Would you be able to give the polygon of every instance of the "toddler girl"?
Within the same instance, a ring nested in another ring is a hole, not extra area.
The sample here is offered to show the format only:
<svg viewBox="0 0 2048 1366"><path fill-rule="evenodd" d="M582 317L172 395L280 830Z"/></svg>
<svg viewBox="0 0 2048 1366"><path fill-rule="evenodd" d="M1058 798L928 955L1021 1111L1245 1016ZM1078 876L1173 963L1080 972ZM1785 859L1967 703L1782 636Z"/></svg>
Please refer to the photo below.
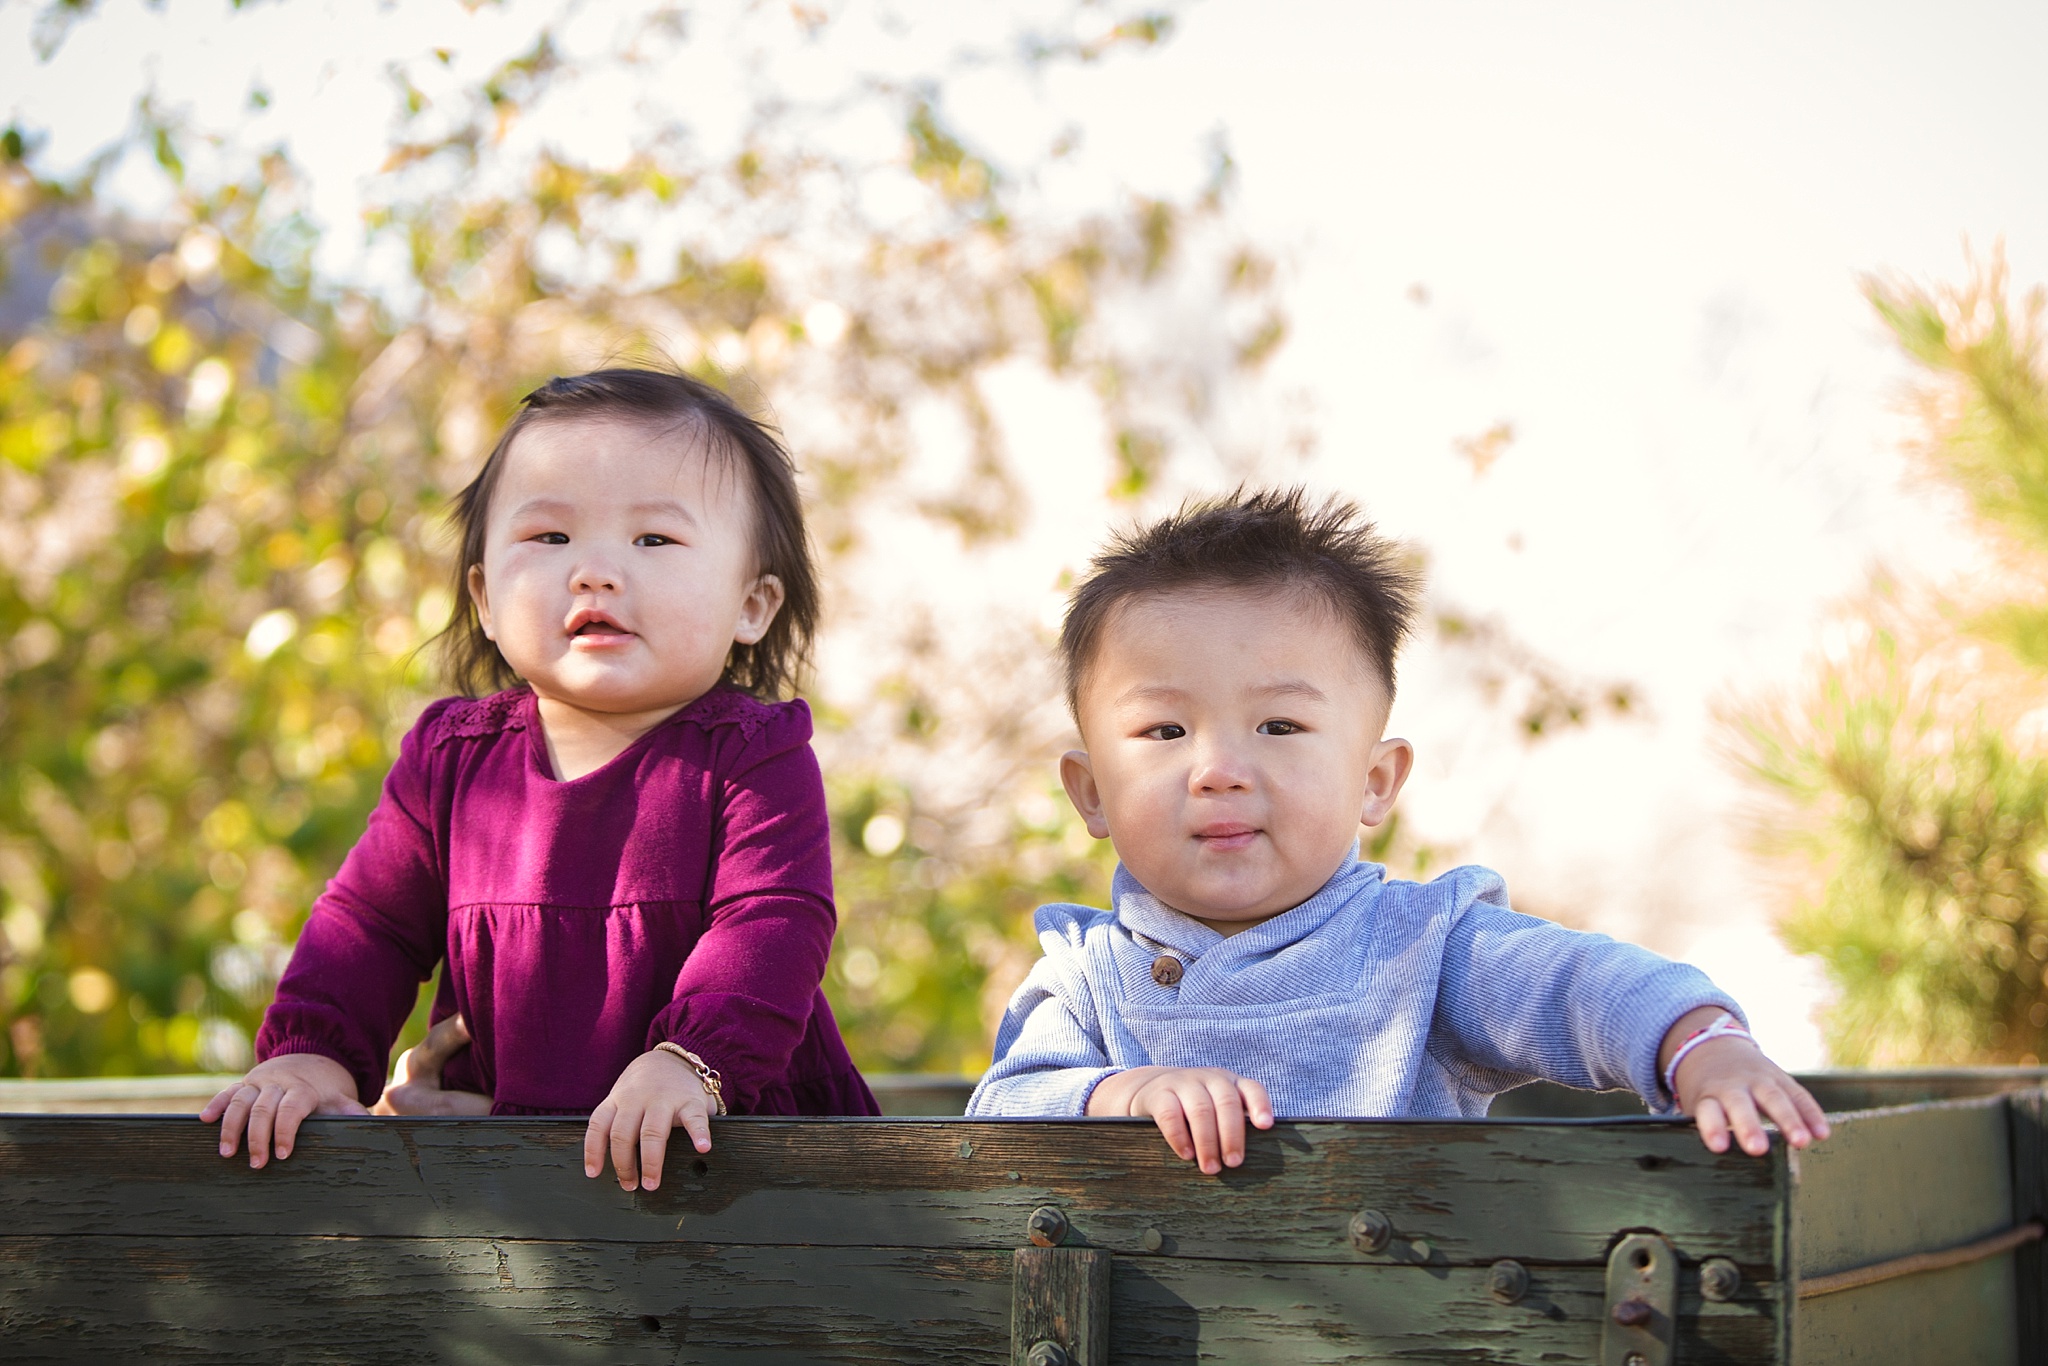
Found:
<svg viewBox="0 0 2048 1366"><path fill-rule="evenodd" d="M447 962L433 1014L440 1040L465 1029L470 1045L441 1069L448 1109L510 1114L589 1113L584 1169L597 1176L608 1150L622 1188L656 1187L669 1134L677 1123L707 1152L712 1114L877 1114L820 990L834 927L826 807L805 703L775 701L808 648L818 602L791 461L777 440L716 390L676 373L613 368L551 381L530 395L458 502L460 611L445 640L461 696L431 704L405 739L365 833L313 909L257 1039L258 1065L208 1103L200 1119L221 1122L221 1154L233 1155L246 1129L251 1166L289 1156L299 1124L311 1113L360 1114L379 1097L390 1047L436 963Z"/></svg>

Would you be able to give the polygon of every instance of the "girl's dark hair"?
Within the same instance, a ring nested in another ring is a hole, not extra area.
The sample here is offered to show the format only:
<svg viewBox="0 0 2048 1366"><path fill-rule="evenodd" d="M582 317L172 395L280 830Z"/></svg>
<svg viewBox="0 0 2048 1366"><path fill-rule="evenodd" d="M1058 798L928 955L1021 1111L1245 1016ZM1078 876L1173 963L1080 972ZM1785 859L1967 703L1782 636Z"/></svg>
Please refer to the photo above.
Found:
<svg viewBox="0 0 2048 1366"><path fill-rule="evenodd" d="M775 432L740 409L726 393L680 372L618 366L551 380L527 395L472 482L458 494L452 511L461 542L454 570L455 611L437 640L450 684L470 697L511 687L520 681L483 629L468 589L469 568L483 562L488 512L511 446L521 432L537 423L571 419L612 419L672 428L701 443L709 457L726 459L747 478L754 517L753 540L758 572L779 578L785 599L762 639L752 645L734 644L720 681L770 701L789 691L810 653L820 593L805 529L793 460Z"/></svg>
<svg viewBox="0 0 2048 1366"><path fill-rule="evenodd" d="M1304 489L1294 488L1250 491L1240 488L1228 496L1185 502L1179 511L1154 523L1116 535L1092 561L1089 575L1074 591L1061 631L1060 648L1069 707L1077 713L1082 680L1118 607L1134 597L1193 589L1295 592L1322 603L1347 628L1391 699L1394 690L1396 653L1410 629L1420 585L1393 542L1379 535L1352 502L1334 497L1313 504Z"/></svg>

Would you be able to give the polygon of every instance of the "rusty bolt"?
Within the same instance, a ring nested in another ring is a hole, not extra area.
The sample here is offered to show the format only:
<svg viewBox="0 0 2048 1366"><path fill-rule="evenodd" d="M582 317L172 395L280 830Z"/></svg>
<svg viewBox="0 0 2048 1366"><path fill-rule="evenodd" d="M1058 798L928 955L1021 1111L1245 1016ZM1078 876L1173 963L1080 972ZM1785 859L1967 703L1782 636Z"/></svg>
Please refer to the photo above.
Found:
<svg viewBox="0 0 2048 1366"><path fill-rule="evenodd" d="M1512 1259L1504 1259L1494 1263L1489 1271L1488 1291L1492 1298L1506 1306L1519 1302L1526 1294L1529 1286L1529 1276L1525 1266Z"/></svg>
<svg viewBox="0 0 2048 1366"><path fill-rule="evenodd" d="M1050 1340L1041 1340L1030 1348L1026 1359L1029 1366L1072 1366L1072 1357L1057 1343Z"/></svg>
<svg viewBox="0 0 2048 1366"><path fill-rule="evenodd" d="M1070 1227L1068 1219L1060 1209L1050 1206L1040 1206L1033 1211L1027 1220L1027 1231L1029 1239L1034 1245L1047 1248L1059 1246L1067 1238Z"/></svg>
<svg viewBox="0 0 2048 1366"><path fill-rule="evenodd" d="M1654 1311L1648 1303L1637 1299L1628 1299L1616 1304L1612 1312L1612 1319L1618 1326L1635 1328L1647 1326L1654 1316Z"/></svg>
<svg viewBox="0 0 2048 1366"><path fill-rule="evenodd" d="M1390 1220L1378 1210L1367 1209L1358 1213L1350 1220L1348 1232L1351 1243L1357 1251L1365 1253L1378 1253L1385 1250L1393 1237L1393 1227Z"/></svg>
<svg viewBox="0 0 2048 1366"><path fill-rule="evenodd" d="M1727 1302L1735 1297L1741 1285L1741 1273L1735 1263L1725 1258L1712 1258L1705 1261L1700 1268L1701 1295L1707 1300L1717 1302Z"/></svg>

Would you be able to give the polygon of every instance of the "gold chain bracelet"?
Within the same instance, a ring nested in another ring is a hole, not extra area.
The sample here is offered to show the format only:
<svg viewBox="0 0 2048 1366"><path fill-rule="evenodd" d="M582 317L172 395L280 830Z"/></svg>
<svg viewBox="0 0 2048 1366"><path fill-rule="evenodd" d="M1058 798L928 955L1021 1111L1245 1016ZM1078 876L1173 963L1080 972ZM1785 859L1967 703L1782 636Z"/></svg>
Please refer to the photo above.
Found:
<svg viewBox="0 0 2048 1366"><path fill-rule="evenodd" d="M674 1055L691 1067L698 1077L704 1089L714 1102L716 1115L725 1116L728 1112L727 1105L722 1093L722 1079L719 1072L710 1066L698 1055L671 1041L662 1041L655 1046L657 1051L661 1051Z"/></svg>

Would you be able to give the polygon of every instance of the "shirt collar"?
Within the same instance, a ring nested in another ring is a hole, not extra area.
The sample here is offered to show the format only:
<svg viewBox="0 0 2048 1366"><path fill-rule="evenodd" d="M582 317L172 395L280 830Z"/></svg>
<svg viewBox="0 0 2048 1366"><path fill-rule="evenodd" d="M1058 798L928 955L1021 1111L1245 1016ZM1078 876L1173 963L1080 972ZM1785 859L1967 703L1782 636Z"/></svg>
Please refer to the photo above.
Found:
<svg viewBox="0 0 2048 1366"><path fill-rule="evenodd" d="M1234 949L1258 953L1280 948L1314 931L1362 890L1385 876L1380 864L1359 861L1357 843L1325 884L1308 900L1240 933L1229 937L1158 900L1119 862L1112 881L1112 903L1119 921L1128 931L1192 961L1227 940Z"/></svg>

